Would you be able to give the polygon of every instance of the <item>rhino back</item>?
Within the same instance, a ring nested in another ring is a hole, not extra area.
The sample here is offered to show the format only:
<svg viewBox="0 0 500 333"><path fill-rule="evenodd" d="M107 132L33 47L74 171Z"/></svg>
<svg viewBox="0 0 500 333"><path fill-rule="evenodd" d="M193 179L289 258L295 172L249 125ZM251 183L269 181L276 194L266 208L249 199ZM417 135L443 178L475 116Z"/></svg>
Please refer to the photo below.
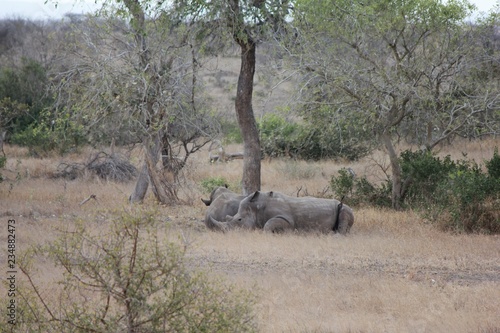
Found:
<svg viewBox="0 0 500 333"><path fill-rule="evenodd" d="M310 197L291 197L277 192L269 201L266 207L266 218L269 219L277 215L281 215L293 220L293 227L297 229L317 229L325 231L331 230L335 222L337 208L340 201L332 199L326 199Z"/></svg>
<svg viewBox="0 0 500 333"><path fill-rule="evenodd" d="M236 193L232 192L232 191L225 187L218 187L211 192L210 199L213 201L219 197L219 196L227 194L236 196Z"/></svg>

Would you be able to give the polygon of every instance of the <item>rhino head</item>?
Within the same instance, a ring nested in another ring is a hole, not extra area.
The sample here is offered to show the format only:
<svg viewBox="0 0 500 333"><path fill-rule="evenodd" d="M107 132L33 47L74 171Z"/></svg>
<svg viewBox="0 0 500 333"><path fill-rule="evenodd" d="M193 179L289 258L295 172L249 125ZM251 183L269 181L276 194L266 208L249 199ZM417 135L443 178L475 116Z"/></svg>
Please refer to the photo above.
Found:
<svg viewBox="0 0 500 333"><path fill-rule="evenodd" d="M210 227L215 230L225 231L236 228L254 229L263 227L263 223L260 218L261 212L265 208L267 199L273 195L272 191L262 195L260 191L257 191L243 199L240 203L238 211L234 216L226 216L226 221L219 221L211 217L209 219Z"/></svg>
<svg viewBox="0 0 500 333"><path fill-rule="evenodd" d="M239 195L224 187L220 187L212 191L211 198L207 200L201 199L208 206L205 214L204 223L209 229L216 230L221 230L222 227L216 223L211 221L211 218L217 221L229 221L238 211L240 203L247 196Z"/></svg>

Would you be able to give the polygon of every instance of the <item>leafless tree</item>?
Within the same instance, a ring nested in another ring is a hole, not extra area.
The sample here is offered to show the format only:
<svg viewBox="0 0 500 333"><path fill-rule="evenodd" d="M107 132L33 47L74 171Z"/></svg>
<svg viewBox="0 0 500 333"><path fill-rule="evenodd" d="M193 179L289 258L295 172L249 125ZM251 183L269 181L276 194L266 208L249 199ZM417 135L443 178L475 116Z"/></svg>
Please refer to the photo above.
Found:
<svg viewBox="0 0 500 333"><path fill-rule="evenodd" d="M178 175L188 156L206 144L217 129L217 123L211 115L205 101L199 97L200 85L197 79L199 43L192 34L188 24L173 20L168 11L159 7L146 13L145 4L136 0L126 0L119 9L107 7L111 3L105 3L103 10L108 9L123 16L104 16L73 22L67 34L67 43L63 51L67 56L58 78L59 85L57 110L72 106L71 116L86 128L89 136L94 141L116 138L118 142L142 144L144 161L134 191L129 198L131 202L143 201L150 184L157 201L169 204L177 199ZM157 167L162 154L162 168Z"/></svg>

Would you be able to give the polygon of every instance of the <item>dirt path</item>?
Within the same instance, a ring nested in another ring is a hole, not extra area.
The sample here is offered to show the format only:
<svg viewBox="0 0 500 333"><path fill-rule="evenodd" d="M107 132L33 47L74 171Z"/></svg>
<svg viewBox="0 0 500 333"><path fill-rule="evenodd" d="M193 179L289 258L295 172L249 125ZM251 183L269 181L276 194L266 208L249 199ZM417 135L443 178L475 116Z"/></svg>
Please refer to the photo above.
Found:
<svg viewBox="0 0 500 333"><path fill-rule="evenodd" d="M357 276L365 276L370 275L380 277L403 278L415 281L439 281L443 283L451 283L461 285L469 285L489 282L500 283L500 265L495 263L489 264L483 264L479 270L442 267L433 265L416 265L412 263L396 263L389 260L369 258L347 263L320 259L316 261L307 261L287 260L282 258L250 259L238 260L222 254L214 255L195 254L191 258L191 262L194 266L206 269L213 272L219 272L225 275L241 275L258 277L270 273L295 273L299 271L328 276L342 275Z"/></svg>
<svg viewBox="0 0 500 333"><path fill-rule="evenodd" d="M202 231L194 237L193 248L188 255L191 265L204 269L241 287L253 290L258 298L256 315L263 332L481 332L498 326L496 320L500 315L500 238L486 236L455 236L442 233L428 235L426 229L404 235L383 232L358 230L348 237L328 235L271 235L260 232L238 232L223 234Z"/></svg>

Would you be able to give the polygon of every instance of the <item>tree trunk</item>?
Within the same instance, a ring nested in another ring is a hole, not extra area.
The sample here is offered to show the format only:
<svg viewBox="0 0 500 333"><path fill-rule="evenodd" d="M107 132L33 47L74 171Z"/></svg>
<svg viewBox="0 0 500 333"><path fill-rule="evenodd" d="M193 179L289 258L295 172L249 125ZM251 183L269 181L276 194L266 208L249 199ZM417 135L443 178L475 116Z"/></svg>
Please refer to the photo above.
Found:
<svg viewBox="0 0 500 333"><path fill-rule="evenodd" d="M252 104L253 87L256 59L256 45L249 37L245 40L239 40L241 51L241 67L238 81L235 107L239 126L241 130L244 143L243 160L242 192L246 195L261 189L261 157L259 133L253 111Z"/></svg>
<svg viewBox="0 0 500 333"><path fill-rule="evenodd" d="M7 131L2 131L4 130L0 129L0 150L3 154L4 158L6 155L3 148L5 139L6 137Z"/></svg>
<svg viewBox="0 0 500 333"><path fill-rule="evenodd" d="M139 174L134 191L129 198L129 202L133 203L142 202L146 195L149 186L150 180L150 168L148 168L148 162L149 160L149 165L153 164L155 166L158 161L158 157L161 146L159 139L156 139L154 144L152 147L150 139L144 139L144 163Z"/></svg>
<svg viewBox="0 0 500 333"><path fill-rule="evenodd" d="M134 203L141 202L144 200L149 184L149 179L147 163L145 161L138 176L135 188L132 194L130 195L129 200L130 203Z"/></svg>
<svg viewBox="0 0 500 333"><path fill-rule="evenodd" d="M162 174L159 174L156 168L157 160L159 159L147 154L146 159L146 163L148 171L149 178L149 182L151 185L152 190L158 202L164 204L171 204L177 200L177 197L175 191L175 184L174 180L163 179Z"/></svg>
<svg viewBox="0 0 500 333"><path fill-rule="evenodd" d="M391 136L387 133L382 133L381 136L382 141L388 152L390 160L392 175L392 207L397 210L401 210L401 204L402 198L401 193L402 187L401 170L399 160L391 139Z"/></svg>

